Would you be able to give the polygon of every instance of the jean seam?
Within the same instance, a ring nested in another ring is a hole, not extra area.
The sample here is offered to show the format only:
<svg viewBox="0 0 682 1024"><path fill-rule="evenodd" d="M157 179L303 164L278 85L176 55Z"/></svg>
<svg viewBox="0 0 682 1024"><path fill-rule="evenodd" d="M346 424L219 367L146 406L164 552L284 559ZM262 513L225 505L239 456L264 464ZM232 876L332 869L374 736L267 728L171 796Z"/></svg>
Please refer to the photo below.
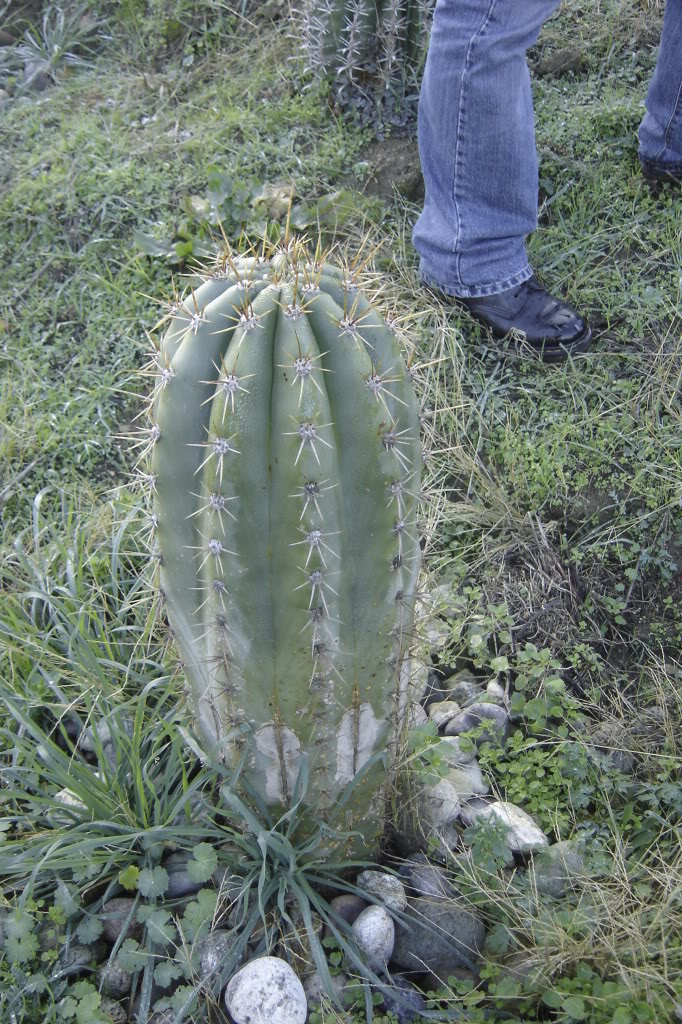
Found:
<svg viewBox="0 0 682 1024"><path fill-rule="evenodd" d="M660 157L663 152L670 148L670 137L673 125L679 113L682 114L682 80L679 85L675 105L666 127L664 135L664 147L658 155Z"/></svg>
<svg viewBox="0 0 682 1024"><path fill-rule="evenodd" d="M459 110L457 126L457 141L455 151L454 170L452 190L453 205L457 222L456 233L453 242L453 255L455 259L455 275L460 285L463 286L461 271L461 251L457 253L457 245L462 242L463 225L458 198L458 188L461 177L460 171L464 163L464 158L460 151L463 147L462 143L465 136L464 128L466 120L465 110L466 102L466 74L469 67L473 47L477 39L481 38L488 26L497 0L490 0L490 5L484 20L469 42L461 77Z"/></svg>

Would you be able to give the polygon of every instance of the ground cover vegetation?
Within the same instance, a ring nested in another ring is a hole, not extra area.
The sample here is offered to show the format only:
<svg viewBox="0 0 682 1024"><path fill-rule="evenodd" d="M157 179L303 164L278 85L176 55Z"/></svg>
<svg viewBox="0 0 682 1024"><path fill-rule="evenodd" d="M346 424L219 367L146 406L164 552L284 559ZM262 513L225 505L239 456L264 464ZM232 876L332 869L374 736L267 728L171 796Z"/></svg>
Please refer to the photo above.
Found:
<svg viewBox="0 0 682 1024"><path fill-rule="evenodd" d="M579 888L559 899L536 891L530 874L511 871L504 831L479 824L463 830L464 850L445 862L458 890L486 919L488 934L481 977L434 978L427 995L431 1019L612 1024L678 1020L682 1002L681 687L682 489L680 422L682 246L679 191L644 183L637 168L636 134L663 11L644 0L566 1L531 55L541 169L541 229L530 242L531 261L591 320L597 338L593 351L550 371L512 342L503 350L457 307L420 288L409 234L420 200L396 175L415 157L412 143L388 137L383 156L365 119L353 120L302 67L282 3L228 7L193 0L93 2L60 19L57 7L3 4L0 202L4 286L0 295L0 757L0 1021L125 1021L127 1001L113 1001L87 966L109 924L103 905L112 897L134 896L136 909L113 947L121 969L135 977L130 1012L185 1013L187 1019L222 1021L220 970L206 973L200 942L231 914L253 913L229 883L235 851L246 866L238 891L277 892L284 872L305 895L311 868L271 833L266 854L214 810L222 790L235 818L248 812L218 767L205 764L185 712L182 679L153 589L138 489L130 482L150 331L163 313L154 296L172 296L221 235L281 231L286 219L336 245L341 260L368 251L383 280L383 299L405 322L427 368L423 426L435 490L424 512L425 590L441 630L431 681L459 671L503 687L515 725L505 743L479 746L479 761L492 791L526 809L555 840L583 837L594 858ZM414 775L436 781L444 768L435 729L415 729L404 758ZM353 1009L311 1008L310 1022L391 1020L363 989ZM161 855L176 852L195 887L191 900L176 898ZM284 940L294 961L313 956L305 921L291 917ZM343 964L343 933L323 945L331 976ZM396 190L374 179L388 152ZM232 950L222 965L229 972L242 952Z"/></svg>

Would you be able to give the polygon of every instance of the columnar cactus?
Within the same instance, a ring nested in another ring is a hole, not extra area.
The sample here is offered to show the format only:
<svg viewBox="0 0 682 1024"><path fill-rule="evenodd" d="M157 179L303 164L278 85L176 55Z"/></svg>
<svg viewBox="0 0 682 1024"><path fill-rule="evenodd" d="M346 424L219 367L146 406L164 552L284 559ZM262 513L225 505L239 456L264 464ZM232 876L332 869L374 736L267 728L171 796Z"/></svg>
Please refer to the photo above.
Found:
<svg viewBox="0 0 682 1024"><path fill-rule="evenodd" d="M229 763L240 755L239 744L225 739L236 726L246 725L254 736L244 773L268 804L288 806L303 751L310 755L310 813L324 821L340 792L375 753L390 749L406 707L405 673L400 671L411 636L420 551L415 515L422 475L417 402L393 322L384 319L357 289L351 275L308 254L300 241L268 254L226 260L169 315L169 324L155 358L149 446L155 541L168 620L183 662L190 704L205 745ZM365 848L373 845L381 823L369 812L385 772L377 758L334 824L360 830Z"/></svg>
<svg viewBox="0 0 682 1024"><path fill-rule="evenodd" d="M404 85L409 77L419 71L425 59L434 0L301 0L293 11L310 68L318 73L334 76L337 89L359 86L367 87L371 82L382 82L384 89L397 84Z"/></svg>

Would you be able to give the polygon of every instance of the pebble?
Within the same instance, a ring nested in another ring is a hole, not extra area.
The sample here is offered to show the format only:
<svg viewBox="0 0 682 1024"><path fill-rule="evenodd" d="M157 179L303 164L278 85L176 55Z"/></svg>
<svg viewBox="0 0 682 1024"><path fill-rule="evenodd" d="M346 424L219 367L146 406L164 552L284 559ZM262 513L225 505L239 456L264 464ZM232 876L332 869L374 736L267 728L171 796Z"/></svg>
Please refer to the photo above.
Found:
<svg viewBox="0 0 682 1024"><path fill-rule="evenodd" d="M439 898L454 898L457 894L446 872L441 868L430 863L423 854L418 853L406 859L400 867L400 874L404 877L407 890L411 896L427 896Z"/></svg>
<svg viewBox="0 0 682 1024"><path fill-rule="evenodd" d="M461 672L456 674L447 680L448 698L457 702L463 708L477 701L483 696L484 690L480 680L468 672Z"/></svg>
<svg viewBox="0 0 682 1024"><path fill-rule="evenodd" d="M48 62L41 60L26 62L23 71L23 85L34 91L42 91L50 85L50 77L45 73L48 66Z"/></svg>
<svg viewBox="0 0 682 1024"><path fill-rule="evenodd" d="M305 994L309 1003L312 1007L316 1007L324 998L329 999L322 977L316 970L315 972L306 979L303 984ZM342 1001L345 988L348 982L348 976L342 972L331 976L331 980L332 988L340 1001Z"/></svg>
<svg viewBox="0 0 682 1024"><path fill-rule="evenodd" d="M450 583L444 583L436 587L431 593L430 597L433 603L434 612L448 619L454 619L461 616L461 609L453 604L453 591Z"/></svg>
<svg viewBox="0 0 682 1024"><path fill-rule="evenodd" d="M429 704L428 709L428 717L436 726L439 729L443 727L453 718L461 712L461 708L459 704L454 701L448 700L442 700Z"/></svg>
<svg viewBox="0 0 682 1024"><path fill-rule="evenodd" d="M368 903L359 896L352 893L344 893L333 898L330 902L330 908L345 921L350 925L352 925L361 912L368 907Z"/></svg>
<svg viewBox="0 0 682 1024"><path fill-rule="evenodd" d="M142 935L142 925L135 920L134 912L124 932L124 926L135 900L131 897L115 897L103 904L100 916L103 926L102 937L111 944L115 943L119 937L140 939Z"/></svg>
<svg viewBox="0 0 682 1024"><path fill-rule="evenodd" d="M462 749L462 742L458 736L442 736L437 750L443 762L453 767L456 767L473 762L476 757L476 747L472 744L466 743L472 749Z"/></svg>
<svg viewBox="0 0 682 1024"><path fill-rule="evenodd" d="M307 1000L302 984L290 966L284 961L276 957L264 956L251 961L240 969L231 979L225 991L225 1005L235 1024L305 1024L307 1013Z"/></svg>
<svg viewBox="0 0 682 1024"><path fill-rule="evenodd" d="M421 704L414 702L410 704L407 719L408 728L411 729L424 724L428 721L428 716Z"/></svg>
<svg viewBox="0 0 682 1024"><path fill-rule="evenodd" d="M111 1018L112 1024L127 1024L128 1018L127 1012L121 1004L113 999L105 996L101 1000L98 1009L101 1013ZM151 1017L148 1024L152 1024L152 1019Z"/></svg>
<svg viewBox="0 0 682 1024"><path fill-rule="evenodd" d="M502 742L506 737L509 727L509 716L506 710L493 703L476 702L470 705L445 726L445 735L457 735L475 728L484 721L489 723L480 736L474 740L477 746L487 742Z"/></svg>
<svg viewBox="0 0 682 1024"><path fill-rule="evenodd" d="M585 873L585 860L584 843L579 837L558 842L534 854L528 868L528 875L531 885L539 894L557 898L563 897L576 879Z"/></svg>
<svg viewBox="0 0 682 1024"><path fill-rule="evenodd" d="M489 792L489 788L485 781L478 761L474 760L466 765L460 765L449 769L445 778L455 789L461 801L465 801L473 796L485 795Z"/></svg>
<svg viewBox="0 0 682 1024"><path fill-rule="evenodd" d="M492 680L487 684L486 691L491 700L498 702L504 702L506 695L505 688L496 681Z"/></svg>
<svg viewBox="0 0 682 1024"><path fill-rule="evenodd" d="M191 880L186 870L187 860L194 859L190 853L183 852L171 853L162 863L169 876L168 887L164 895L164 899L172 899L194 894L204 887L206 883L198 883Z"/></svg>
<svg viewBox="0 0 682 1024"><path fill-rule="evenodd" d="M121 999L130 993L133 981L133 975L121 967L117 956L110 961L104 964L96 971L96 981L98 989L104 995L116 999Z"/></svg>
<svg viewBox="0 0 682 1024"><path fill-rule="evenodd" d="M407 925L398 922L392 961L396 966L405 970L419 971L427 970L446 978L453 968L462 967L473 968L485 941L485 925L477 915L450 899L429 895L409 898L407 911L415 918Z"/></svg>
<svg viewBox="0 0 682 1024"><path fill-rule="evenodd" d="M468 815L475 822L483 820L495 820L507 826L506 842L513 853L526 854L548 846L549 842L546 836L530 815L514 804L503 801L494 801L472 808L472 801L467 806Z"/></svg>
<svg viewBox="0 0 682 1024"><path fill-rule="evenodd" d="M9 93L5 89L0 89L0 106L7 104L11 98Z"/></svg>
<svg viewBox="0 0 682 1024"><path fill-rule="evenodd" d="M231 930L216 929L199 941L197 950L199 958L201 978L217 973L231 952L239 937L238 932ZM238 962L242 961L243 953Z"/></svg>
<svg viewBox="0 0 682 1024"><path fill-rule="evenodd" d="M403 884L397 876L374 870L365 870L359 874L356 880L356 885L379 898L387 908L399 911L405 909L407 898Z"/></svg>
<svg viewBox="0 0 682 1024"><path fill-rule="evenodd" d="M390 978L393 989L396 993L396 998L389 992L382 991L383 1001L383 1010L394 1015L399 1024L410 1024L415 1020L416 1012L426 1009L426 1003L424 999L407 978L399 974L395 974Z"/></svg>
<svg viewBox="0 0 682 1024"><path fill-rule="evenodd" d="M456 790L446 779L440 779L435 785L422 787L417 794L417 814L420 824L427 830L436 829L448 824L458 817L461 809L461 804Z"/></svg>
<svg viewBox="0 0 682 1024"><path fill-rule="evenodd" d="M385 969L393 952L395 937L395 926L392 918L385 908L375 905L369 907L362 912L352 925L352 931L358 944L366 954L368 965L376 971Z"/></svg>
<svg viewBox="0 0 682 1024"><path fill-rule="evenodd" d="M80 734L78 740L78 745L81 750L88 753L96 753L96 738L98 738L102 748L112 741L111 729L106 720L102 720L95 725L84 728Z"/></svg>
<svg viewBox="0 0 682 1024"><path fill-rule="evenodd" d="M60 968L60 972L66 975L79 974L93 962L101 961L108 952L105 942L100 941L86 945L75 943L70 945L68 952L63 949L58 961Z"/></svg>

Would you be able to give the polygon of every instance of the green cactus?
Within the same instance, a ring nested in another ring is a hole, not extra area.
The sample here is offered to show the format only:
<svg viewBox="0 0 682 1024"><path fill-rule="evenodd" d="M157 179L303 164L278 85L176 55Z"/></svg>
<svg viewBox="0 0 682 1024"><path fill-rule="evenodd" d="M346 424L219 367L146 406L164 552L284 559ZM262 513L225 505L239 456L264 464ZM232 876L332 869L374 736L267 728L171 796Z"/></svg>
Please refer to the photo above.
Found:
<svg viewBox="0 0 682 1024"><path fill-rule="evenodd" d="M154 534L160 565L160 587L188 685L188 697L202 741L229 763L240 755L239 743L224 739L236 726L248 726L254 741L243 772L267 804L288 806L303 751L308 754L310 774L309 813L316 820L328 820L341 790L376 752L391 751L409 699L403 658L411 640L420 550L415 516L422 478L417 402L393 322L385 320L355 286L353 268L344 272L296 241L261 256L230 258L169 314L170 322L155 358L149 439ZM381 826L380 794L386 770L377 758L333 825L360 830L365 850L373 846Z"/></svg>
<svg viewBox="0 0 682 1024"><path fill-rule="evenodd" d="M409 80L418 76L426 56L434 0L301 0L293 13L310 69L319 74L332 77L337 94L372 91L378 87L380 91L404 88Z"/></svg>

